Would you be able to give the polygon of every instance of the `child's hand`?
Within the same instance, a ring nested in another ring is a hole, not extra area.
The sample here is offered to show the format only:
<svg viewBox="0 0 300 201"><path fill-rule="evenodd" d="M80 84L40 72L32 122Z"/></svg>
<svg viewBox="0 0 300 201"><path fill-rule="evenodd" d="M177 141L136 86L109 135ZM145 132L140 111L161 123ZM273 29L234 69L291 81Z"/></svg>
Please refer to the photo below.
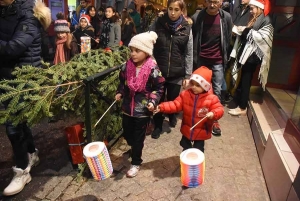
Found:
<svg viewBox="0 0 300 201"><path fill-rule="evenodd" d="M94 40L96 41L94 42L99 43L100 41L100 39L98 38Z"/></svg>
<svg viewBox="0 0 300 201"><path fill-rule="evenodd" d="M154 107L153 103L149 102L151 103L148 103L147 107L149 111L153 112L154 111Z"/></svg>
<svg viewBox="0 0 300 201"><path fill-rule="evenodd" d="M115 100L120 101L122 98L122 96L119 92L117 95L116 93Z"/></svg>
<svg viewBox="0 0 300 201"><path fill-rule="evenodd" d="M212 119L214 117L214 113L212 112L207 113L206 115L208 119Z"/></svg>
<svg viewBox="0 0 300 201"><path fill-rule="evenodd" d="M155 110L154 109L153 114L159 113L160 111L160 107L158 105Z"/></svg>
<svg viewBox="0 0 300 201"><path fill-rule="evenodd" d="M184 79L182 85L183 89L187 89L189 86L189 79Z"/></svg>

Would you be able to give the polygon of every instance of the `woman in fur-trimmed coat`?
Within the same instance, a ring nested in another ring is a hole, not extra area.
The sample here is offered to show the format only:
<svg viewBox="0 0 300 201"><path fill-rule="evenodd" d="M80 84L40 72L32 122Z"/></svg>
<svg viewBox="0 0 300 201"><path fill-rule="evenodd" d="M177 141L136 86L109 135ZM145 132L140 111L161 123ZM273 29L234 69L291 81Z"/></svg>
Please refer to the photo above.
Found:
<svg viewBox="0 0 300 201"><path fill-rule="evenodd" d="M0 2L0 61L1 65L0 72L0 79L14 79L11 73L15 67L21 67L25 65L31 65L35 67L41 67L41 28L47 29L51 22L51 16L50 9L45 6L41 1L27 0L8 0ZM23 189L25 185L31 181L30 171L32 166L38 164L39 160L37 153L37 149L35 147L31 130L25 122L17 125L7 122L6 125L6 132L11 143L13 149L15 166L12 167L13 171L15 174L11 182L3 191L3 196L10 196L19 193ZM7 104L3 104L7 107Z"/></svg>

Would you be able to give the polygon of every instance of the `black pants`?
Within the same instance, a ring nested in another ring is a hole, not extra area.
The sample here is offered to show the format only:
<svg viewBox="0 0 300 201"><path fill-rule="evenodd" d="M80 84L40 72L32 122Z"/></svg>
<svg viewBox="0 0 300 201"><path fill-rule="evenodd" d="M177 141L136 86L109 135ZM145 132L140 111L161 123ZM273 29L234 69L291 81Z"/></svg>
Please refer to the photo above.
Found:
<svg viewBox="0 0 300 201"><path fill-rule="evenodd" d="M253 76L253 75L256 70L257 64L253 63L250 63L246 62L244 66L242 68L241 76L241 80L239 85L240 91L240 93L237 99L238 106L242 109L246 109L247 108L247 104L249 100L250 89L251 87L251 83Z"/></svg>
<svg viewBox="0 0 300 201"><path fill-rule="evenodd" d="M18 168L24 169L27 167L28 163L28 157L27 153L34 153L35 151L35 147L31 130L26 124L27 123L18 124L17 126L13 126L11 123L7 123L6 126L6 132L9 139L13 148L14 156L15 163Z"/></svg>
<svg viewBox="0 0 300 201"><path fill-rule="evenodd" d="M144 141L146 136L146 132L147 126L150 120L150 117L146 117L140 118L133 117L123 114L123 119L122 123L123 127L123 135L125 139L127 142L127 144L131 146L132 152L131 158L132 158L131 164L134 165L139 165L141 164L143 160L141 159L142 155L142 151L144 146Z"/></svg>
<svg viewBox="0 0 300 201"><path fill-rule="evenodd" d="M196 148L200 150L204 153L204 140L197 140L193 141L194 143L192 144L192 141L191 141L187 138L184 136L182 136L180 143L180 144L183 148L183 151L190 148Z"/></svg>
<svg viewBox="0 0 300 201"><path fill-rule="evenodd" d="M172 101L179 96L181 88L181 85L170 83L165 83L164 88L164 92L160 100L160 102L164 102L166 96L167 101ZM158 128L162 130L162 126L164 118L163 119L162 113L158 113L154 115L153 118L155 126L155 128ZM169 119L174 118L176 114L169 114Z"/></svg>

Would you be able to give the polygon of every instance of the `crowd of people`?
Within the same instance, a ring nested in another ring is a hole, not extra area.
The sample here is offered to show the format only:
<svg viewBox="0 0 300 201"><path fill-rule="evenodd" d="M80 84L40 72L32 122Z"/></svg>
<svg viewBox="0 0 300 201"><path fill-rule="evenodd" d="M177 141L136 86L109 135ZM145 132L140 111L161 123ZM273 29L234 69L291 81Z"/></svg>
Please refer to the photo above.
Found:
<svg viewBox="0 0 300 201"><path fill-rule="evenodd" d="M196 148L204 152L204 142L213 135L221 136L221 127L218 121L223 115L224 111L223 105L234 97L238 107L229 110L229 114L234 116L245 115L249 98L251 83L254 72L259 68L259 78L263 88L265 87L270 64L273 34L273 28L268 13L270 8L268 0L242 0L241 5L232 11L223 0L206 0L204 5L199 5L193 16L187 16L186 7L184 0L168 0L167 9L158 13L152 5L147 5L142 19L133 2L119 14L112 6L98 9L85 0L81 0L80 4L69 20L58 14L56 20L50 25L50 14L43 4L37 1L1 0L0 5L0 50L1 62L0 75L1 79L13 79L11 72L17 66L29 64L37 67L41 66L41 52L42 34L49 26L56 35L51 35L51 42L55 48L55 55L52 64L67 62L75 55L81 53L80 42L80 37L87 36L91 38L91 49L103 48L107 51L114 51L121 45L128 46L131 51L130 58L121 69L119 78L120 82L115 99L122 102L123 118L123 136L131 147L130 155L132 159L130 168L127 173L128 178L136 176L142 164L142 152L147 129L153 116L153 127L152 138L158 139L162 133L162 127L164 119L168 115L170 133L177 124L177 114L182 111L183 115L181 128L182 138L179 142L183 149ZM12 144L16 166L12 167L15 175L8 187L4 189L3 194L7 196L19 193L31 179L30 173L31 167L39 163L38 152L34 145L32 134L25 122L15 126L7 121L6 128L7 134ZM49 18L40 20L37 16L37 6L43 8L41 13ZM15 17L25 10L29 13L22 17ZM7 18L11 18L11 25L6 27Z"/></svg>

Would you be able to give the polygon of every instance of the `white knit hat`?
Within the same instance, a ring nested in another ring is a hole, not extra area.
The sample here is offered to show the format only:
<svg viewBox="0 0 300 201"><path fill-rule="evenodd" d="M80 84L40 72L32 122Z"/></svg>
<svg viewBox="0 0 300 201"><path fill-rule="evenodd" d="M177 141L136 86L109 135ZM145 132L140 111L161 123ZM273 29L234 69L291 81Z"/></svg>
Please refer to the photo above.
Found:
<svg viewBox="0 0 300 201"><path fill-rule="evenodd" d="M131 40L128 46L129 47L134 47L147 53L151 56L153 53L153 47L156 42L157 37L158 37L156 33L152 31L148 32L145 32L134 36Z"/></svg>

